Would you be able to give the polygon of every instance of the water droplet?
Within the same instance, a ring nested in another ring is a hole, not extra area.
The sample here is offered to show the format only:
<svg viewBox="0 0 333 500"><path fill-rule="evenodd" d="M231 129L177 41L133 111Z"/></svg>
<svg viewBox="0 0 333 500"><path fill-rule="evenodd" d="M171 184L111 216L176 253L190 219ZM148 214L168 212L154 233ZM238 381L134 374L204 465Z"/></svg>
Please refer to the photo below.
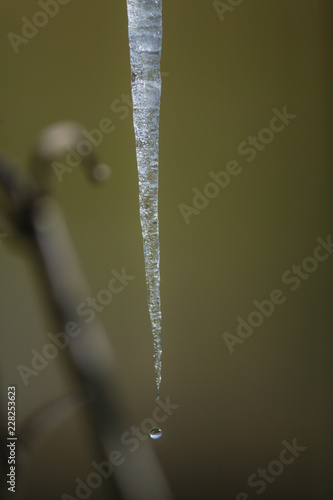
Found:
<svg viewBox="0 0 333 500"><path fill-rule="evenodd" d="M153 428L150 433L150 437L155 440L158 439L162 436L162 432L160 428Z"/></svg>

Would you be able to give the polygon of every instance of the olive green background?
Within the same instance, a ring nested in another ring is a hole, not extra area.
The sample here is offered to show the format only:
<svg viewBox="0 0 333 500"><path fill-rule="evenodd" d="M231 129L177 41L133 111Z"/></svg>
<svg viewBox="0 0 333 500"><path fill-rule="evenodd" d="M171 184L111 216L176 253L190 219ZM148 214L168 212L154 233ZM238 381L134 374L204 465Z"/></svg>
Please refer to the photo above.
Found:
<svg viewBox="0 0 333 500"><path fill-rule="evenodd" d="M177 499L235 499L243 490L254 500L257 492L246 484L249 476L279 457L283 440L296 441L307 449L259 496L264 499L325 500L332 497L332 381L331 377L333 256L325 262L294 292L280 280L283 273L313 254L317 237L326 238L332 231L331 23L332 7L330 0L245 0L221 21L211 0L163 1L163 81L160 128L160 196L161 286L163 325L163 367L161 397L181 405L162 426L163 438L154 444ZM102 186L92 185L78 167L59 182L54 178L54 193L62 207L93 295L106 286L111 270L124 268L136 278L99 314L108 329L117 360L124 398L134 413L137 425L153 413L155 394L151 336L146 297L133 126L131 116L123 120L109 106L123 94L130 94L130 73L125 0L69 1L16 55L7 37L9 32L21 33L23 15L31 19L39 7L36 1L0 0L0 151L25 170L38 133L52 122L67 119L78 121L89 130L97 127L101 119L110 117L116 128L98 147L99 157L112 166L112 178ZM31 349L43 349L47 333L57 331L45 303L44 292L25 246L20 240L9 237L0 244L0 307L2 383L17 386L18 424L39 407L73 389L75 383L67 377L61 355L25 387L17 371L17 364L31 365ZM65 492L74 495L75 477L86 478L95 457L88 431L79 412L63 420L35 443L25 474L31 499L57 499ZM267 299L274 288L280 288L288 299L230 355L222 333L235 333L237 315L246 318L254 308L252 301ZM179 203L192 204L193 188L203 189L209 178L209 172L224 169L229 160L238 160L243 171L187 225L179 211ZM269 124L273 108L283 109L298 116L250 163L236 151L240 143ZM101 489L89 498L102 498Z"/></svg>

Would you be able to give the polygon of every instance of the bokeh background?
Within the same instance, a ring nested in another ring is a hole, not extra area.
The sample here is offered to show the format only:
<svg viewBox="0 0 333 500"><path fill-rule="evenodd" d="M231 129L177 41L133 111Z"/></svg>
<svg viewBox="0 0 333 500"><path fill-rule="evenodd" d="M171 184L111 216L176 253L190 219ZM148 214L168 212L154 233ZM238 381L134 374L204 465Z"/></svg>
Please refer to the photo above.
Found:
<svg viewBox="0 0 333 500"><path fill-rule="evenodd" d="M160 131L160 194L161 286L163 321L163 376L160 396L180 405L163 425L163 438L153 443L177 499L235 499L242 491L257 499L256 489L246 484L249 476L279 457L284 439L307 448L259 496L264 499L325 500L332 497L332 295L333 259L332 255L294 292L280 280L283 273L312 255L318 238L332 234L331 18L333 9L330 0L245 0L224 13L209 0L167 0L163 5L164 25L162 65L163 79ZM78 168L64 176L62 184L54 178L54 194L62 206L85 273L94 295L108 282L110 270L124 268L136 279L99 314L108 329L117 360L124 398L135 415L134 425L151 416L155 403L153 351L146 297L133 126L130 113L126 118L109 107L123 95L131 95L126 0L70 0L53 19L15 53L7 36L10 31L20 35L24 16L30 20L40 7L36 1L0 0L0 26L0 151L25 170L37 135L47 124L66 119L78 121L89 130L97 127L102 118L110 118L116 127L97 148L100 158L112 166L112 178L102 186L92 185ZM9 236L0 245L0 307L2 384L17 387L18 424L43 405L71 391L76 385L65 373L62 355L51 363L25 387L17 370L18 363L31 366L31 349L42 350L48 333L57 331L44 300L45 293L25 245ZM88 476L95 456L81 411L68 416L36 442L24 471L31 499L59 499L64 492L74 495L75 478ZM228 160L237 160L243 171L187 225L179 209L180 202L192 206L193 188L203 189L209 180L209 172L224 169ZM275 287L284 291L286 299L231 355L222 334L235 333L237 316L247 317L254 308L252 301L267 299ZM241 142L268 125L274 108L283 109L298 116L250 162L236 150ZM103 498L100 489L89 498Z"/></svg>

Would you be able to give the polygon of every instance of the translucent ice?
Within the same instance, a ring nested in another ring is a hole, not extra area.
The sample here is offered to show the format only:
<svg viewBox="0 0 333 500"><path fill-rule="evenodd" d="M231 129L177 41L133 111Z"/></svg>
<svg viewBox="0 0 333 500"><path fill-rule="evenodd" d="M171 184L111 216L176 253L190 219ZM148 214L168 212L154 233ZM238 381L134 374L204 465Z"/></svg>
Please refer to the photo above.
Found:
<svg viewBox="0 0 333 500"><path fill-rule="evenodd" d="M161 357L162 353L161 332L160 275L159 265L160 261L158 207L158 171L159 149L159 124L161 85L160 64L162 40L162 0L127 0L128 26L130 53L134 127L136 142L136 149L139 183L140 217L142 229L146 277L149 311L153 334L155 373L158 396L161 379Z"/></svg>

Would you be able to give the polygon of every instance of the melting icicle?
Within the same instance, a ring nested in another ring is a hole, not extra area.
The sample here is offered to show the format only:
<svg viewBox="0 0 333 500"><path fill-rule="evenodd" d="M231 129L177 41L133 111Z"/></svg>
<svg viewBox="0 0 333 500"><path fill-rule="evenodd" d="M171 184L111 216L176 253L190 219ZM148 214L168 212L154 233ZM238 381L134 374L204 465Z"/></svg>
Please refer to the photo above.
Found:
<svg viewBox="0 0 333 500"><path fill-rule="evenodd" d="M161 334L160 274L159 265L160 260L159 241L158 200L158 167L159 145L159 121L161 86L160 63L162 39L162 0L127 0L129 42L132 79L133 118L136 142L136 151L139 181L140 216L142 229L149 311L154 343L154 353L155 373L158 399L161 379L161 357L162 353Z"/></svg>

